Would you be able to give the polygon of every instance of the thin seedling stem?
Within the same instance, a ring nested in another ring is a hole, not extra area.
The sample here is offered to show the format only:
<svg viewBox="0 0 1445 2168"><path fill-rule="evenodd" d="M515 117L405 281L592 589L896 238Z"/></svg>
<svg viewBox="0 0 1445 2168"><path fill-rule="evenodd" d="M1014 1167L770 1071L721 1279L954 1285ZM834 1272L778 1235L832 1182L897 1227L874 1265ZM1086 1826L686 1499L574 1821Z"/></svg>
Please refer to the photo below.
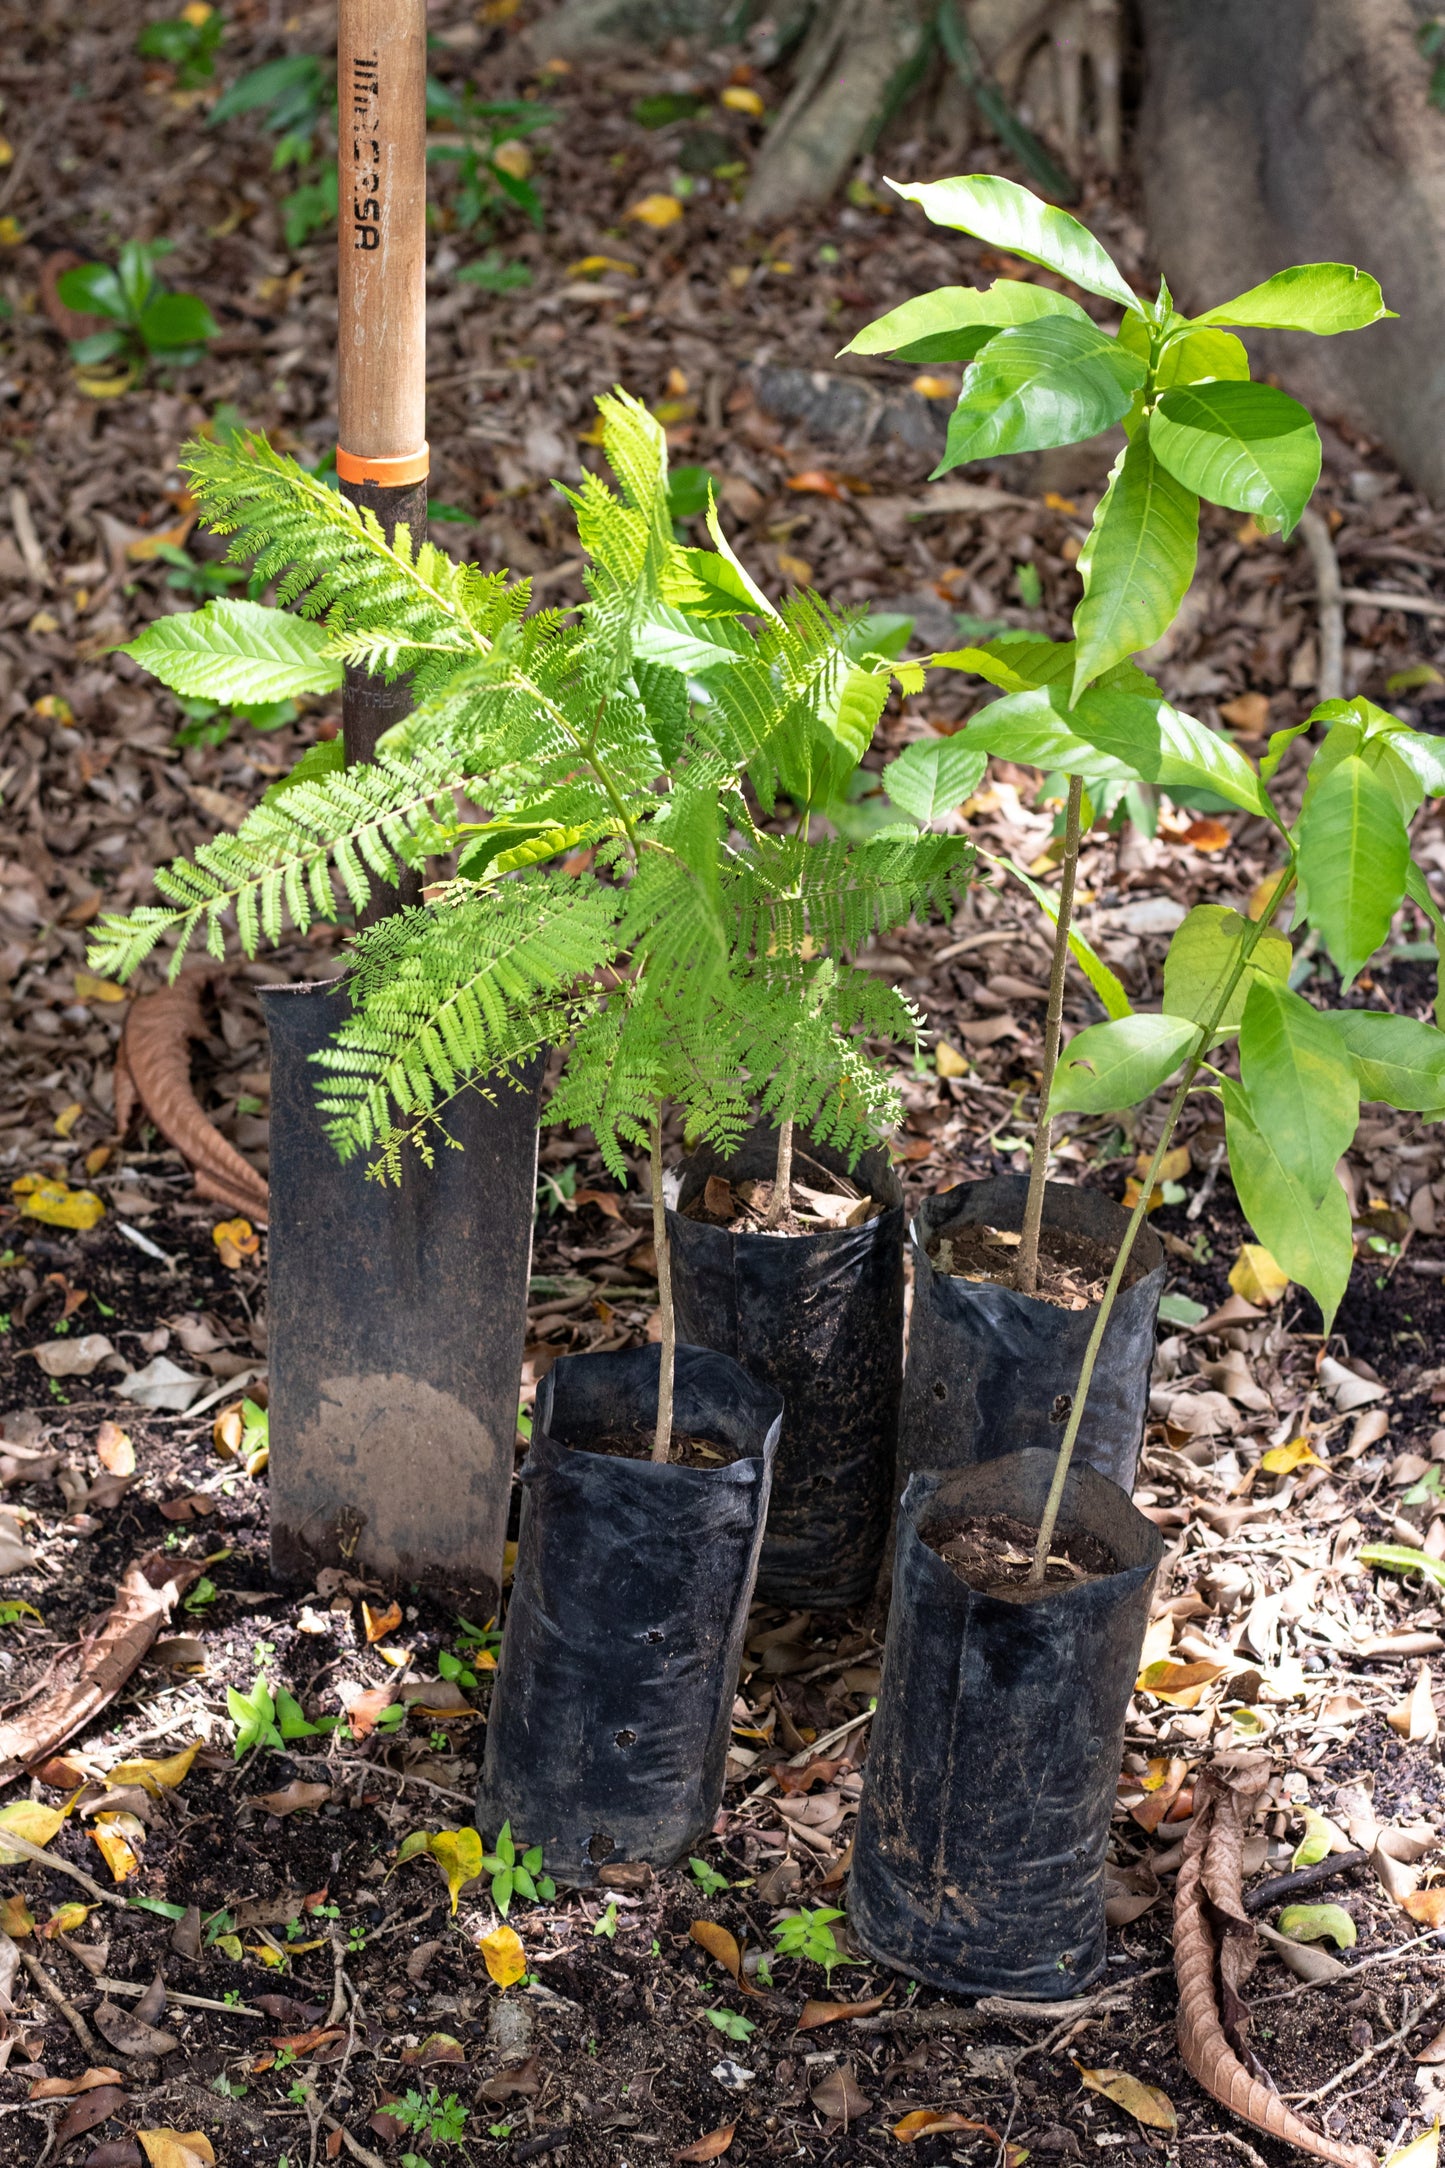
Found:
<svg viewBox="0 0 1445 2168"><path fill-rule="evenodd" d="M1177 1122L1204 1058L1218 1036L1220 1024L1257 943L1295 883L1292 865L1287 877L1280 881L1260 919L1252 921L1240 945L1240 954L1200 1032L1175 1093L1108 1280L1081 1363L1079 1376L1041 1521L1029 1578L1036 1585L1044 1578L1067 1477L1100 1349L1138 1232L1144 1222Z"/></svg>
<svg viewBox="0 0 1445 2168"><path fill-rule="evenodd" d="M658 1278L661 1343L656 1426L651 1458L656 1463L666 1463L669 1459L672 1433L676 1336L670 1270L670 1251L663 1194L662 1125L660 1108L651 1129L650 1162L653 1233Z"/></svg>
<svg viewBox="0 0 1445 2168"><path fill-rule="evenodd" d="M1060 891L1049 990L1038 1111L1015 1283L1019 1291L1032 1296L1037 1286L1040 1235L1053 1128L1050 1100L1060 1044L1064 993L1079 852L1083 782L1081 776L1069 778Z"/></svg>
<svg viewBox="0 0 1445 2168"><path fill-rule="evenodd" d="M769 1228L781 1227L789 1214L792 1178L794 1123L790 1116L780 1122L773 1192L764 1223Z"/></svg>

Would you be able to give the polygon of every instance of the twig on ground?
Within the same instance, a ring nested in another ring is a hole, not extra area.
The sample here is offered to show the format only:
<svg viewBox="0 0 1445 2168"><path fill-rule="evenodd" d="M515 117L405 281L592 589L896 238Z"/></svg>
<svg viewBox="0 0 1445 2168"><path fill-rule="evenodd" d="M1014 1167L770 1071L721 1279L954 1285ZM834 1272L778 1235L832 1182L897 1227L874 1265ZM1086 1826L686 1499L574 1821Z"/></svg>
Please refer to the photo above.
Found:
<svg viewBox="0 0 1445 2168"><path fill-rule="evenodd" d="M359 1757L302 1755L294 1754L290 1757L298 1766L332 1771L338 1768L353 1768L371 1775L385 1776L400 1784L416 1786L442 1797L471 1807L474 1803L474 1796L442 1786L430 1780L393 1769L386 1763L369 1761ZM6 1843L17 1841L7 1835Z"/></svg>
<svg viewBox="0 0 1445 2168"><path fill-rule="evenodd" d="M1189 2141L1200 2143L1220 2143L1230 2146L1244 2155L1254 2168L1268 2168L1262 2157L1251 2145L1236 2134L1228 2132L1187 2133Z"/></svg>
<svg viewBox="0 0 1445 2168"><path fill-rule="evenodd" d="M165 2001L183 2007L210 2010L218 2013L261 2018L265 2013L245 2003L229 2003L196 1996L175 1990L167 1986L165 1990ZM108 1995L142 1996L148 1989L140 1984L101 1976L94 1983L99 1990Z"/></svg>
<svg viewBox="0 0 1445 2168"><path fill-rule="evenodd" d="M329 1931L333 1962L333 1993L326 2022L327 2026L338 2026L347 2012L346 1980L344 1969L345 1949L338 1930L334 1926Z"/></svg>
<svg viewBox="0 0 1445 2168"><path fill-rule="evenodd" d="M97 1902L104 1902L122 1909L130 1909L126 1899L104 1889L82 1870L25 1839L12 1830L5 1830L4 1844L7 1850L17 1852L41 1865L71 1878L86 1890Z"/></svg>
<svg viewBox="0 0 1445 2168"><path fill-rule="evenodd" d="M1271 1878L1246 1893L1244 1897L1244 1911L1254 1914L1298 1893L1332 1880L1338 1875L1369 1862L1370 1853L1360 1847L1333 1855L1313 1865Z"/></svg>
<svg viewBox="0 0 1445 2168"><path fill-rule="evenodd" d="M64 2017L89 2058L98 2059L100 2051L94 2036L83 2018L37 1958L22 1949L18 1953L22 1963L41 1992Z"/></svg>

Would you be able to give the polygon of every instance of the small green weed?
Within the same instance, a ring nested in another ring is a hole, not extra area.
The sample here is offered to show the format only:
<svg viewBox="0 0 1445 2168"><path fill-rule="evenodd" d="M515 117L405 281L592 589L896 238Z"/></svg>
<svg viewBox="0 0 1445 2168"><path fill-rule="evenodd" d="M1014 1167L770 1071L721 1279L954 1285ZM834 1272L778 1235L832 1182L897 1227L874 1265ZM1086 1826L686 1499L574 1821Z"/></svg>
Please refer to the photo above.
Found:
<svg viewBox="0 0 1445 2168"><path fill-rule="evenodd" d="M191 293L169 291L156 276L155 265L174 245L161 239L150 243L126 241L114 267L95 261L64 272L56 285L61 302L78 313L102 318L109 327L69 343L73 360L82 367L93 368L109 362L124 362L138 375L149 362L171 367L186 366L200 358L219 328L205 303Z"/></svg>
<svg viewBox="0 0 1445 2168"><path fill-rule="evenodd" d="M215 56L225 32L225 18L204 0L193 0L181 16L146 24L137 35L135 50L140 57L159 61L173 67L177 88L194 89L214 79Z"/></svg>
<svg viewBox="0 0 1445 2168"><path fill-rule="evenodd" d="M811 1910L803 1909L789 1914L771 1929L779 1957L795 1957L820 1965L829 1977L834 1968L859 1962L839 1950L831 1923L845 1916L839 1908L823 1906Z"/></svg>

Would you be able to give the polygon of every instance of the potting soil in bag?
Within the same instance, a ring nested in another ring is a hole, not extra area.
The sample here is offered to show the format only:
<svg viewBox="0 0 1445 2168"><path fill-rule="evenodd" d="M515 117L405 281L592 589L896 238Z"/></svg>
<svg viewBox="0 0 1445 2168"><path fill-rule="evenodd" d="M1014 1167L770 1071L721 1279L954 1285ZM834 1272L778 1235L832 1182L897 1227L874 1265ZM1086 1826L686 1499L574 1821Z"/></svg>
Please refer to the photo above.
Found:
<svg viewBox="0 0 1445 2168"><path fill-rule="evenodd" d="M902 1501L885 1656L854 1845L848 1908L851 1927L867 1951L889 1965L951 1992L1063 2000L1085 1989L1105 1960L1104 1865L1129 1705L1163 1539L1116 1486L1076 1461L1071 1469L1058 1525L1061 1537L1090 1534L1102 1548L1105 1571L1026 1602L969 1587L919 1531L966 1517L1005 1515L1037 1527L1056 1459L1050 1451L1031 1450L955 1472L914 1475Z"/></svg>
<svg viewBox="0 0 1445 2168"><path fill-rule="evenodd" d="M1021 1293L995 1279L972 1280L940 1271L932 1260L938 1241L981 1226L1016 1232L1022 1225L1027 1178L1010 1174L960 1186L924 1201L911 1226L914 1290L900 1430L899 1486L915 1471L965 1466L1057 1440L1068 1418L1080 1364L1098 1310L1093 1300L1076 1309ZM1145 1424L1159 1300L1166 1275L1158 1236L1145 1226L1138 1238L1100 1350L1075 1454L1126 1491L1132 1490ZM1130 1215L1098 1192L1049 1182L1044 1193L1043 1229L1096 1246L1105 1276L1111 1268ZM1000 1270L1009 1271L1017 1250L1000 1248Z"/></svg>
<svg viewBox="0 0 1445 2168"><path fill-rule="evenodd" d="M860 1225L800 1233L736 1232L687 1216L712 1176L771 1182L776 1168L777 1132L759 1128L726 1161L705 1147L685 1162L677 1212L668 1215L678 1336L726 1353L783 1396L784 1414L758 1580L758 1596L793 1608L842 1608L868 1599L878 1575L892 1505L902 1373L903 1219L902 1188L884 1150L867 1153L848 1176L855 1189L884 1208ZM843 1155L802 1138L795 1144L794 1182L826 1186L829 1176L850 1172Z"/></svg>
<svg viewBox="0 0 1445 2168"><path fill-rule="evenodd" d="M710 1827L721 1802L731 1716L782 1411L781 1399L721 1354L679 1346L675 1374L674 1431L743 1451L715 1468L664 1464L586 1449L645 1427L649 1437L657 1405L660 1349L653 1347L560 1359L538 1389L532 1444L521 1477L524 1495L514 1580L489 1718L475 1823L490 1842L508 1821L518 1848L541 1844L547 1871L559 1880L587 1884L608 1861L668 1865L683 1856Z"/></svg>

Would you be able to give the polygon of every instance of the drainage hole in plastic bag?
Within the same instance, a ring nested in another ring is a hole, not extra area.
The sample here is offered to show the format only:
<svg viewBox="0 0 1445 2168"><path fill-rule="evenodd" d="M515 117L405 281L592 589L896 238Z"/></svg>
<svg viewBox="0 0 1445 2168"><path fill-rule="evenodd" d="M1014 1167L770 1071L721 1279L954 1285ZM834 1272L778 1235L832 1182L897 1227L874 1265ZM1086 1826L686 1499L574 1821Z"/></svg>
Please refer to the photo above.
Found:
<svg viewBox="0 0 1445 2168"><path fill-rule="evenodd" d="M932 1388L933 1396L939 1403L947 1400L947 1388L943 1380L936 1380Z"/></svg>
<svg viewBox="0 0 1445 2168"><path fill-rule="evenodd" d="M617 1747L624 1749L629 1748L636 1743L637 1735L633 1730L624 1727L614 1735L614 1742Z"/></svg>
<svg viewBox="0 0 1445 2168"><path fill-rule="evenodd" d="M587 1857L591 1863L596 1864L603 1862L609 1858L615 1850L615 1841L606 1832L598 1831L590 1839L587 1846Z"/></svg>
<svg viewBox="0 0 1445 2168"><path fill-rule="evenodd" d="M1060 1393L1054 1397L1050 1410L1050 1422L1056 1425L1063 1425L1070 1415L1074 1399L1070 1393Z"/></svg>

